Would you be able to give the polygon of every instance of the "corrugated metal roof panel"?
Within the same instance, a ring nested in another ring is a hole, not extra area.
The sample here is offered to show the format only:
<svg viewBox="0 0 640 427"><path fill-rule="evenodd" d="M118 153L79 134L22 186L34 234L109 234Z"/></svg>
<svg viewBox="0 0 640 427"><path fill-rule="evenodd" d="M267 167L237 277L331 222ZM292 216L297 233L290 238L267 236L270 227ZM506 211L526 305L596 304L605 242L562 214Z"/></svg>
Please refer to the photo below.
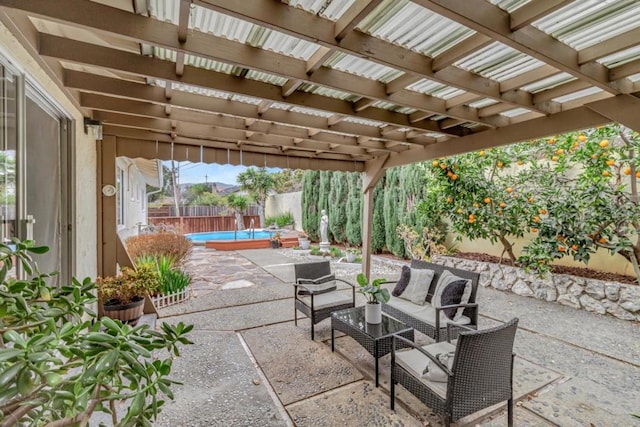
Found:
<svg viewBox="0 0 640 427"><path fill-rule="evenodd" d="M552 88L571 81L576 80L576 77L564 72L562 72L546 78L529 84L522 87L520 89L528 92L535 93Z"/></svg>
<svg viewBox="0 0 640 427"><path fill-rule="evenodd" d="M251 70L246 74L246 78L272 84L278 86L283 86L289 79L281 77L268 73Z"/></svg>
<svg viewBox="0 0 640 427"><path fill-rule="evenodd" d="M601 89L596 87L592 87L586 89L569 94L553 99L553 101L561 103L567 102L594 94L604 91Z"/></svg>
<svg viewBox="0 0 640 427"><path fill-rule="evenodd" d="M532 0L488 0L493 4L510 13L517 9L525 4L529 3Z"/></svg>
<svg viewBox="0 0 640 427"><path fill-rule="evenodd" d="M394 104L389 102L383 101L377 101L371 105L373 107L388 110L404 114L410 114L418 110L410 107L405 107Z"/></svg>
<svg viewBox="0 0 640 427"><path fill-rule="evenodd" d="M335 21L341 17L344 13L356 0L289 0L288 2L290 6L301 8L311 13L319 15L330 20Z"/></svg>
<svg viewBox="0 0 640 427"><path fill-rule="evenodd" d="M629 80L633 82L639 82L640 80L640 73L636 74L635 74L628 77Z"/></svg>
<svg viewBox="0 0 640 427"><path fill-rule="evenodd" d="M496 100L488 98L484 98L484 99L479 100L468 104L467 105L472 108L482 108L499 103Z"/></svg>
<svg viewBox="0 0 640 427"><path fill-rule="evenodd" d="M640 46L636 46L613 54L599 59L596 61L610 68L614 68L635 60L640 58Z"/></svg>
<svg viewBox="0 0 640 427"><path fill-rule="evenodd" d="M515 117L520 115L529 113L532 112L528 109L524 108L516 108L514 109L505 111L500 113L502 115L508 117Z"/></svg>
<svg viewBox="0 0 640 427"><path fill-rule="evenodd" d="M335 54L324 63L325 66L349 73L379 81L385 84L404 74L402 71L358 57L341 52Z"/></svg>
<svg viewBox="0 0 640 427"><path fill-rule="evenodd" d="M350 101L352 102L359 99L360 97L356 95L334 89L329 88L313 84L306 83L299 86L298 90L306 92L338 99Z"/></svg>
<svg viewBox="0 0 640 427"><path fill-rule="evenodd" d="M176 90L221 99L230 100L253 105L258 105L263 100L256 98L233 94L231 93L184 84L182 83L172 82L171 89ZM164 87L164 85L158 81L158 86Z"/></svg>
<svg viewBox="0 0 640 427"><path fill-rule="evenodd" d="M533 23L534 26L577 50L591 46L640 26L640 20L638 16L640 12L640 2L636 0L581 0L573 2Z"/></svg>
<svg viewBox="0 0 640 427"><path fill-rule="evenodd" d="M303 107L293 106L290 110L290 111L310 115L312 116L323 117L327 118L332 116L336 113L332 113L314 109L305 108Z"/></svg>
<svg viewBox="0 0 640 427"><path fill-rule="evenodd" d="M436 56L457 44L476 32L414 3L404 0L397 1L387 0L359 24L358 28L364 32L392 43L397 44L429 56Z"/></svg>
<svg viewBox="0 0 640 427"><path fill-rule="evenodd" d="M164 0L148 0L149 15L154 18L158 20L166 22L170 22L177 25L179 20L180 1Z"/></svg>
<svg viewBox="0 0 640 427"><path fill-rule="evenodd" d="M350 116L345 118L344 117L343 121L353 123L359 124L376 127L382 127L387 125L385 123L367 119Z"/></svg>
<svg viewBox="0 0 640 427"><path fill-rule="evenodd" d="M447 86L443 84L426 79L423 79L407 87L408 90L410 90L425 94L444 99L449 99L462 94L466 92L465 91L455 88Z"/></svg>
<svg viewBox="0 0 640 427"><path fill-rule="evenodd" d="M495 42L456 62L455 65L466 70L476 73L499 82L515 77L521 74L544 65L541 61L520 52L499 42Z"/></svg>

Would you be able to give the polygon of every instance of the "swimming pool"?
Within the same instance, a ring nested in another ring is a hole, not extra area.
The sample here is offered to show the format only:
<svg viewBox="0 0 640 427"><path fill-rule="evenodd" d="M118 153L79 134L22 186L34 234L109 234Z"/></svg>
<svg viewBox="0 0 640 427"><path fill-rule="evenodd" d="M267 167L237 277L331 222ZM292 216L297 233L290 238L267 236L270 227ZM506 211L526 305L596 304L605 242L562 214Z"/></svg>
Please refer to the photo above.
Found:
<svg viewBox="0 0 640 427"><path fill-rule="evenodd" d="M269 239L277 231L273 230L256 230L253 232L245 230L239 230L234 235L234 231L222 231L216 232L196 233L184 234L188 239L195 242L201 242L221 240L238 240L261 239Z"/></svg>

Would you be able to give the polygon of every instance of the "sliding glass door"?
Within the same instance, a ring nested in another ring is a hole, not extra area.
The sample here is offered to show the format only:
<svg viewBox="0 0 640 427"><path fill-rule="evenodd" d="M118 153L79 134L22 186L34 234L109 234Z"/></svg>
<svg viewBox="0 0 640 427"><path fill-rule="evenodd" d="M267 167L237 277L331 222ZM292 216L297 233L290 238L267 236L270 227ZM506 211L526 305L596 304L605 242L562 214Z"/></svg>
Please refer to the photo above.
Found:
<svg viewBox="0 0 640 427"><path fill-rule="evenodd" d="M69 195L67 191L70 180L66 156L69 151L68 120L47 98L45 94L27 81L24 76L13 70L10 64L0 62L2 101L0 115L1 136L0 145L0 212L1 218L0 237L6 244L14 237L35 240L37 245L50 247L49 253L36 257L40 272L60 272L53 280L64 284L69 278L71 245L69 237Z"/></svg>

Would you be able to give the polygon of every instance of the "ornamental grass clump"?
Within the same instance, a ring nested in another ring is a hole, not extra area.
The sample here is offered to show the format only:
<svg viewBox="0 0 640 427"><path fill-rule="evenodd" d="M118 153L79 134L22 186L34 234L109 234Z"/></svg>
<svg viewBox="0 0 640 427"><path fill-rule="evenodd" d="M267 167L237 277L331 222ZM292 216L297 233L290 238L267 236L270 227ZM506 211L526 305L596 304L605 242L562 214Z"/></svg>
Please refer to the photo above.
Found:
<svg viewBox="0 0 640 427"><path fill-rule="evenodd" d="M0 424L5 427L30 425L74 426L88 424L94 412L108 413L112 426L151 426L164 404L167 397L173 399L171 386L177 383L168 377L172 367L172 354L178 356L182 345L193 344L185 335L193 328L182 323L174 325L163 323L158 330L151 330L147 324L133 327L106 317L99 319L91 308L96 302L94 282L87 278L82 281L73 278L70 284L59 286L49 284L50 274L41 274L31 255L46 253L47 247L35 247L32 241L14 241L12 247L0 243ZM10 277L15 263L19 263L28 278L23 280ZM121 409L116 404L125 402Z"/></svg>
<svg viewBox="0 0 640 427"><path fill-rule="evenodd" d="M166 232L158 232L160 233L145 234L129 237L126 241L127 250L132 259L137 262L138 259L147 255L151 255L157 257L166 256L172 259L177 266L182 263L187 257L191 251L193 244L184 235Z"/></svg>

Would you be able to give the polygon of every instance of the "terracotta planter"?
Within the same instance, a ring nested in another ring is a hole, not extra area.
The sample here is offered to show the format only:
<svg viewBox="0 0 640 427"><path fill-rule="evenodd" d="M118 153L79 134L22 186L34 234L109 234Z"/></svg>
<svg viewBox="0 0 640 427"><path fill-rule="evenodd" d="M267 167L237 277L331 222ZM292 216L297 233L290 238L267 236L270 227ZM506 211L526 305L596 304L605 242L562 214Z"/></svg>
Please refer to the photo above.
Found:
<svg viewBox="0 0 640 427"><path fill-rule="evenodd" d="M103 305L104 315L113 319L122 321L123 323L127 323L133 326L135 326L143 313L144 307L144 299L138 301L123 305Z"/></svg>

